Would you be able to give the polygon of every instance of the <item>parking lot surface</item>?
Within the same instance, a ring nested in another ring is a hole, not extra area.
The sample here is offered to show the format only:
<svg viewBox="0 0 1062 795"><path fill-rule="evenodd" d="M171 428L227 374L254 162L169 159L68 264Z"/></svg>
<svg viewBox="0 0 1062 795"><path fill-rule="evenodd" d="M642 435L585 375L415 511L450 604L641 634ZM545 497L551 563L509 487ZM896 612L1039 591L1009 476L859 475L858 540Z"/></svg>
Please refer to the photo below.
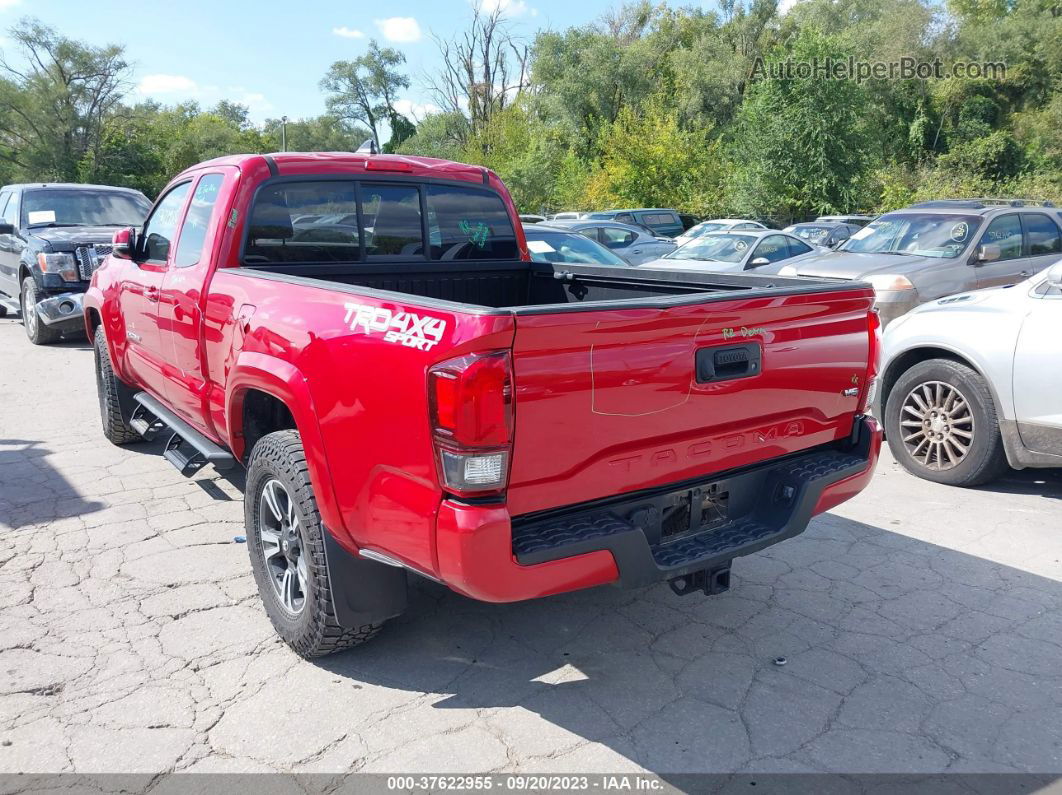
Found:
<svg viewBox="0 0 1062 795"><path fill-rule="evenodd" d="M85 342L35 349L10 317L0 327L0 772L316 771L829 772L1062 771L1062 472L1026 471L979 490L960 490L916 480L885 456L870 490L813 523L804 535L735 563L732 591L719 597L675 597L665 585L634 591L605 588L516 605L481 605L426 581L413 582L409 610L364 648L313 663L299 659L276 639L254 591L243 534L240 478L222 479L212 469L189 481L162 459L160 443L114 448L100 435L91 350Z"/></svg>

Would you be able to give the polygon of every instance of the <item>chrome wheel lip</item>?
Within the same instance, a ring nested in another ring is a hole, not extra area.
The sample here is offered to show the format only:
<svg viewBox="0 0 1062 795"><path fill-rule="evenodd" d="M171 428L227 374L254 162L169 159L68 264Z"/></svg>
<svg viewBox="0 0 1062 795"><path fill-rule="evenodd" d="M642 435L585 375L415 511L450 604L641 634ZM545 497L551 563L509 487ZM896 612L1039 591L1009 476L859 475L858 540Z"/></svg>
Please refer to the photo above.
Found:
<svg viewBox="0 0 1062 795"><path fill-rule="evenodd" d="M899 421L899 431L903 446L912 459L928 470L942 472L954 469L966 460L975 438L975 422L969 400L958 387L945 381L931 380L921 382L912 388L901 403Z"/></svg>
<svg viewBox="0 0 1062 795"><path fill-rule="evenodd" d="M23 290L22 297L22 307L23 321L27 329L28 333L32 336L36 334L38 319L36 311L35 285L31 285Z"/></svg>
<svg viewBox="0 0 1062 795"><path fill-rule="evenodd" d="M300 615L305 608L308 595L308 575L304 536L294 501L282 482L272 477L263 486L259 500L257 536L261 547L266 575L281 606L291 615Z"/></svg>

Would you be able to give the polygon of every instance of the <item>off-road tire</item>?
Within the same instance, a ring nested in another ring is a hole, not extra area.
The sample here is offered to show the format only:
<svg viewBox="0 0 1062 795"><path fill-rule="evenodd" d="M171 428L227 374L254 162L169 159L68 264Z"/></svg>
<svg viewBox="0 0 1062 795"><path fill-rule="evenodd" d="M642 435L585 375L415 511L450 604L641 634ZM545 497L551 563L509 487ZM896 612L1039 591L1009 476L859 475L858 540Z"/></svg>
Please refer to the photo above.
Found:
<svg viewBox="0 0 1062 795"><path fill-rule="evenodd" d="M377 634L383 624L367 624L354 628L342 627L336 619L325 556L324 531L310 480L304 451L297 430L283 430L263 436L254 447L249 460L244 503L247 546L256 583L266 611L278 635L300 656L311 659L342 651L365 642ZM302 536L302 553L307 562L308 593L301 611L294 615L285 608L275 592L266 564L264 548L260 533L259 513L263 488L273 479L279 480L294 503Z"/></svg>
<svg viewBox="0 0 1062 795"><path fill-rule="evenodd" d="M22 320L28 338L34 345L47 345L58 341L61 337L61 332L45 324L35 313L36 283L32 276L27 276L22 283L22 290L20 294L20 304L22 308ZM33 312L33 320L27 320Z"/></svg>
<svg viewBox="0 0 1062 795"><path fill-rule="evenodd" d="M106 438L115 445L123 445L144 440L143 437L130 426L122 406L131 404L134 390L119 379L114 372L108 352L104 330L101 324L96 330L94 336L94 352L98 397L103 431Z"/></svg>
<svg viewBox="0 0 1062 795"><path fill-rule="evenodd" d="M953 486L970 487L986 483L1004 474L1009 469L999 427L997 411L992 394L986 381L980 374L964 364L949 359L930 359L914 365L899 377L889 393L884 413L886 437L894 458L909 472L924 479ZM903 442L904 432L900 426L900 417L905 399L918 384L939 381L958 389L967 400L973 420L973 438L965 457L951 469L938 471L926 466L912 456Z"/></svg>

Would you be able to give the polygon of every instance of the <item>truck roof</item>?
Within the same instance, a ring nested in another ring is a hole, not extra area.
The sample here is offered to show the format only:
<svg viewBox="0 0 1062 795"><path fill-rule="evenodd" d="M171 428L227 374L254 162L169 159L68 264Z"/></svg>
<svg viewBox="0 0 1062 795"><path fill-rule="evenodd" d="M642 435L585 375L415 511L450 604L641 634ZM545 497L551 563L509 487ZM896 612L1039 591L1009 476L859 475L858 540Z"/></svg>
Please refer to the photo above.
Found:
<svg viewBox="0 0 1062 795"><path fill-rule="evenodd" d="M140 191L132 188L116 186L79 183L67 183L58 182L54 183L16 183L3 186L3 189L32 189L36 190L40 189L91 190L113 191L131 193L142 195Z"/></svg>
<svg viewBox="0 0 1062 795"><path fill-rule="evenodd" d="M280 152L264 154L239 154L220 157L197 164L185 170L182 174L194 172L211 166L231 166L243 169L247 165L271 164L280 173L331 173L348 169L355 173L378 171L382 174L395 173L406 173L420 177L429 176L488 184L493 174L487 168L427 157L383 154L371 154L348 152Z"/></svg>

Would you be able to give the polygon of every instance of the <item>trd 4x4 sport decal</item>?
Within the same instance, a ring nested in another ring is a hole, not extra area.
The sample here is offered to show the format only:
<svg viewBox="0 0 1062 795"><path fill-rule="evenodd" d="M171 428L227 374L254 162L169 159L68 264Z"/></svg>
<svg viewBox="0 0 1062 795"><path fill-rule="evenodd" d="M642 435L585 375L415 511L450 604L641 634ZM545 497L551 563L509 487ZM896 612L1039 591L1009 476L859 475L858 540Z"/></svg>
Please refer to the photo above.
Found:
<svg viewBox="0 0 1062 795"><path fill-rule="evenodd" d="M446 328L446 321L438 318L402 311L395 311L382 307L349 303L344 303L346 311L344 322L349 323L351 331L363 330L365 334L383 333L385 341L392 342L426 351L430 350L441 341Z"/></svg>

